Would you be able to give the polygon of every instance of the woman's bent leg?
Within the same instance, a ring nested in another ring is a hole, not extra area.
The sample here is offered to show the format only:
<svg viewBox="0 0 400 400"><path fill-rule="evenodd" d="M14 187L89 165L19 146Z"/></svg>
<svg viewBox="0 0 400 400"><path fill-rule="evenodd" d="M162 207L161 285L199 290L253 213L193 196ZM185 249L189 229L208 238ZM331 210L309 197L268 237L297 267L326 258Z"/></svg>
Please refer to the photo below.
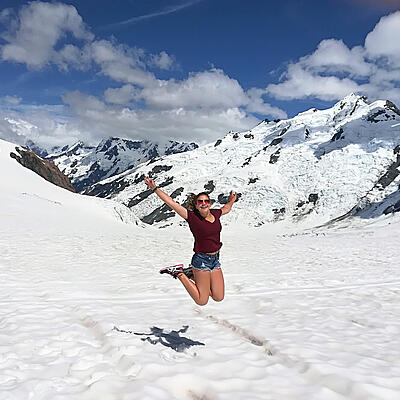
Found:
<svg viewBox="0 0 400 400"><path fill-rule="evenodd" d="M191 281L188 277L181 273L178 277L189 294L198 305L203 305L207 304L210 293L211 283L211 271L200 271L193 268L195 282Z"/></svg>
<svg viewBox="0 0 400 400"><path fill-rule="evenodd" d="M210 282L211 296L212 297L214 301L222 301L224 298L224 280L222 270L223 269L219 268L211 272Z"/></svg>

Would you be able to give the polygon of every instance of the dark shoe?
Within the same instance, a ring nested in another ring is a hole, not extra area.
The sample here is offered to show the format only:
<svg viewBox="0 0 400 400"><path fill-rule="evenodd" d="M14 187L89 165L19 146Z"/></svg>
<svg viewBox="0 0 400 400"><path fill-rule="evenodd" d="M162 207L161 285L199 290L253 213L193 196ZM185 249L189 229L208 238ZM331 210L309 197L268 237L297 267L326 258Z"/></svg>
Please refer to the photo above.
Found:
<svg viewBox="0 0 400 400"><path fill-rule="evenodd" d="M176 265L164 268L159 271L161 275L162 274L168 274L172 276L172 277L176 279L177 278L179 274L185 273L184 271L183 264L179 264L177 265Z"/></svg>

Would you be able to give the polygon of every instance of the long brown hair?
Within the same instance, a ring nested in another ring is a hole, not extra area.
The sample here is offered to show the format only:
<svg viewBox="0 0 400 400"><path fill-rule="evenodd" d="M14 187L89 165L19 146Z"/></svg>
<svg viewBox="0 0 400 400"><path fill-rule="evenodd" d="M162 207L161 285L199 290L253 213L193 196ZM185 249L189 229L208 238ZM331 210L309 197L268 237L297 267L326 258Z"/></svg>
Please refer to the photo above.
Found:
<svg viewBox="0 0 400 400"><path fill-rule="evenodd" d="M193 193L189 193L185 202L185 207L190 210L196 210L197 201L200 196L203 195L207 196L209 200L210 199L211 200L208 193L206 192L200 192L202 193L198 193L197 195Z"/></svg>

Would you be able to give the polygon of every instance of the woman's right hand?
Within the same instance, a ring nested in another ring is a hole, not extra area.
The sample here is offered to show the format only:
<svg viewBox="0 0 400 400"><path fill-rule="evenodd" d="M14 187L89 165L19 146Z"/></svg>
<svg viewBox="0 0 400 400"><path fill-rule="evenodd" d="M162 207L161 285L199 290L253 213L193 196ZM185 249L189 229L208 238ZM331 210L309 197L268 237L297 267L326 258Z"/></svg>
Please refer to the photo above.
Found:
<svg viewBox="0 0 400 400"><path fill-rule="evenodd" d="M149 177L145 177L147 178L144 178L144 181L147 186L150 190L154 190L156 187L156 185L153 179Z"/></svg>

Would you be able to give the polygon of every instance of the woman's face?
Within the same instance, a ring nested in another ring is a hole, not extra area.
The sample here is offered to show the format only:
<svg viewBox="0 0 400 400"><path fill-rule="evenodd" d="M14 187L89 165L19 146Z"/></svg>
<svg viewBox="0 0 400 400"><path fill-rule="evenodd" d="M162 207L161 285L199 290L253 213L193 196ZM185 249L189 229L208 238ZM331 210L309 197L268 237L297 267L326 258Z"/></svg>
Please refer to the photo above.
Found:
<svg viewBox="0 0 400 400"><path fill-rule="evenodd" d="M206 195L201 195L197 198L196 207L196 208L199 212L204 213L208 211L210 207L210 198Z"/></svg>

